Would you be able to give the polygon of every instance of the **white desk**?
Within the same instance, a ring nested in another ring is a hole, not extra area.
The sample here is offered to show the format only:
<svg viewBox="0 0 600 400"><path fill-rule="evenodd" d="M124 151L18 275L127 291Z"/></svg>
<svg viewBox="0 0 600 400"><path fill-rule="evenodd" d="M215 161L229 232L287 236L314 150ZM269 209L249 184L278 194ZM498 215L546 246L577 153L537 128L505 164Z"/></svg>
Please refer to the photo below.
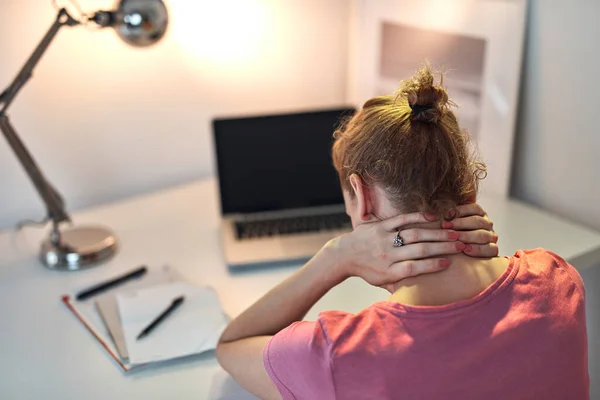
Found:
<svg viewBox="0 0 600 400"><path fill-rule="evenodd" d="M219 248L216 184L213 180L205 180L177 188L77 213L73 219L78 223L102 223L114 229L120 241L120 251L114 259L101 267L79 272L64 272L45 269L37 260L38 247L45 233L37 228L27 228L20 233L8 232L0 233L0 399L205 399L223 374L212 354L193 361L124 376L107 355L59 301L60 295L69 291L84 279L99 279L144 264L155 266L167 263L175 267L191 280L212 285L217 289L227 312L234 317L295 269L289 268L266 270L232 276L226 269ZM600 234L583 228L517 202L487 198L480 200L493 219L500 238L501 254L511 254L519 248L545 247L558 253L581 269L600 263ZM370 287L358 279L351 279L333 290L310 311L309 317L313 319L320 310L335 308L353 312L386 297L386 292Z"/></svg>

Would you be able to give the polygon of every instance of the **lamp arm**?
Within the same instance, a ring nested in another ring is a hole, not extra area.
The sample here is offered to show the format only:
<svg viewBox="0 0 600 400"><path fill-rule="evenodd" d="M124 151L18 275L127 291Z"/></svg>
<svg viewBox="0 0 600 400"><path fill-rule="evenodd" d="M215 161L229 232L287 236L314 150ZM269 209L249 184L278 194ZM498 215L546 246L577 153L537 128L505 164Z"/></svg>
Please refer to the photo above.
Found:
<svg viewBox="0 0 600 400"><path fill-rule="evenodd" d="M59 10L55 20L32 54L26 62L13 81L4 92L0 95L0 115L5 113L12 102L20 90L31 77L34 69L45 52L60 29L63 25L74 26L80 23L70 16L64 8Z"/></svg>
<svg viewBox="0 0 600 400"><path fill-rule="evenodd" d="M70 221L70 218L65 209L64 201L61 196L57 191L47 180L31 155L18 136L16 132L10 123L7 115L0 113L0 129L28 175L46 206L49 218L56 224L66 221Z"/></svg>
<svg viewBox="0 0 600 400"><path fill-rule="evenodd" d="M64 207L64 201L59 193L47 180L12 126L6 114L8 108L20 90L31 77L33 70L60 29L64 25L73 26L80 23L71 17L65 9L61 9L58 13L56 19L23 67L8 88L0 94L0 129L29 177L46 206L48 214L48 218L52 220L55 226L61 222L71 220Z"/></svg>

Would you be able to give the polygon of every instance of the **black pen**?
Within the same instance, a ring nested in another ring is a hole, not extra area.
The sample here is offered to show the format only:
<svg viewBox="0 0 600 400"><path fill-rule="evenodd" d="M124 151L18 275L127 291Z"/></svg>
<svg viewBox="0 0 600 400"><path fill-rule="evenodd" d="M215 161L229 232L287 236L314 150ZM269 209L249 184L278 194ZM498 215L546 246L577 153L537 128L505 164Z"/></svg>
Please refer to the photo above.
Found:
<svg viewBox="0 0 600 400"><path fill-rule="evenodd" d="M75 296L77 300L81 301L110 289L114 287L122 284L132 279L140 277L144 275L147 271L146 266L142 266L130 272L123 275L102 283L93 286L87 289L82 291Z"/></svg>
<svg viewBox="0 0 600 400"><path fill-rule="evenodd" d="M139 340L144 337L151 333L159 324L173 312L182 304L184 300L184 296L179 296L173 300L170 306L163 312L152 322L137 336L136 340Z"/></svg>

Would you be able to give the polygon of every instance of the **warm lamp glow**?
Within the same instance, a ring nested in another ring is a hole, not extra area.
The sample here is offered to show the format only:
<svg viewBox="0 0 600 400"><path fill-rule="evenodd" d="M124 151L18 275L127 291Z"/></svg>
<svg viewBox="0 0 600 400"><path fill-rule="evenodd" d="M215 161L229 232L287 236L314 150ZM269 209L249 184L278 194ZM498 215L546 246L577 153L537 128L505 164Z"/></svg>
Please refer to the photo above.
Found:
<svg viewBox="0 0 600 400"><path fill-rule="evenodd" d="M194 57L207 62L222 64L234 62L246 62L256 58L260 52L261 43L266 36L267 12L267 7L262 0L180 0L169 3L173 22L173 33L175 40L189 52Z"/></svg>
<svg viewBox="0 0 600 400"><path fill-rule="evenodd" d="M469 9L463 5L459 7L455 2L444 0L435 0L427 2L422 2L420 5L426 9L425 13L428 17L429 22L436 26L460 26L467 20L465 10Z"/></svg>

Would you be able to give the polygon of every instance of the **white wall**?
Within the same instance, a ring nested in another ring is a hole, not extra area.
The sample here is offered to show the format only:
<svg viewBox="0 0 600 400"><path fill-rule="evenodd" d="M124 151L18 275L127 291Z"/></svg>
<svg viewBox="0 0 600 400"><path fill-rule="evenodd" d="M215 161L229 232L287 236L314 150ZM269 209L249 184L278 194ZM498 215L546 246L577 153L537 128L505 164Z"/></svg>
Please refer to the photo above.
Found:
<svg viewBox="0 0 600 400"><path fill-rule="evenodd" d="M71 210L158 189L214 173L209 121L216 115L270 112L342 105L345 97L349 4L344 0L178 0L166 1L170 10L171 28L164 40L153 48L141 50L128 47L111 30L95 31L82 27L63 28L36 70L33 78L17 98L10 112L13 124L50 179L64 195ZM0 12L0 88L9 83L51 23L55 14L51 0L2 0ZM23 218L36 218L44 215L44 208L4 139L0 139L0 227L10 227ZM112 6L113 0L78 0L85 11Z"/></svg>
<svg viewBox="0 0 600 400"><path fill-rule="evenodd" d="M513 169L513 195L600 231L600 48L597 41L600 36L600 2L595 0L531 0L531 4L523 81L521 114L515 146L515 163Z"/></svg>

